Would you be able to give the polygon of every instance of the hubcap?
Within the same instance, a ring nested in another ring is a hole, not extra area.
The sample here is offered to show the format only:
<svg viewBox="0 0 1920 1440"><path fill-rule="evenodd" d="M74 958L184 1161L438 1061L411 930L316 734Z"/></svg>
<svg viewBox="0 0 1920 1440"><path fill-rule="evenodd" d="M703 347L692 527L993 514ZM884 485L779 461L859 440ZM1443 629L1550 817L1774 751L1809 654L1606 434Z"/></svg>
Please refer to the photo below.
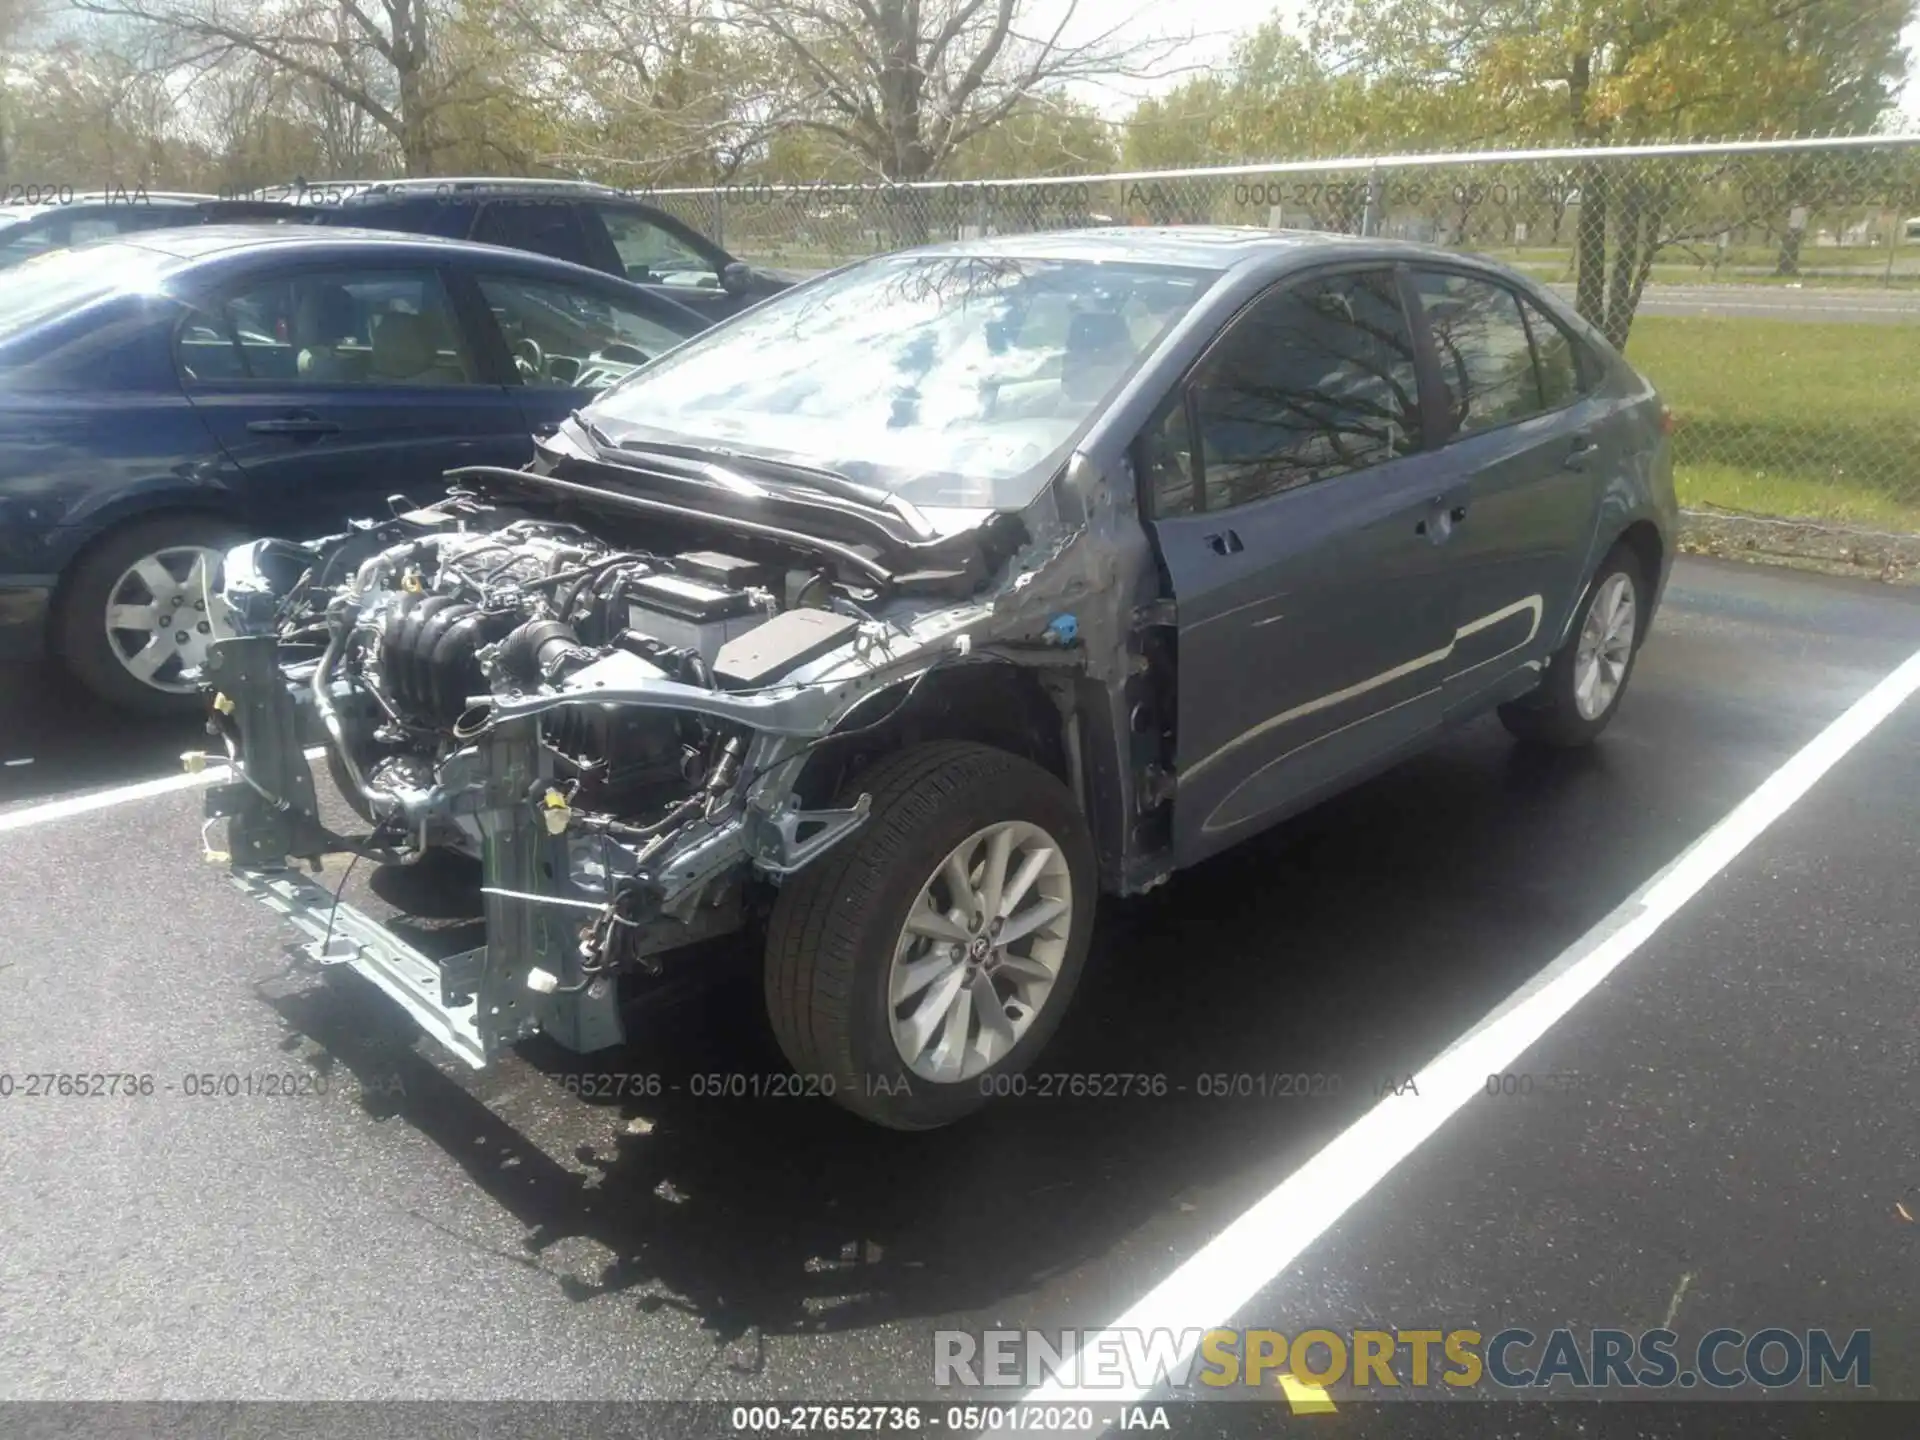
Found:
<svg viewBox="0 0 1920 1440"><path fill-rule="evenodd" d="M222 558L220 551L204 546L172 547L135 561L111 588L104 621L109 643L123 667L141 682L157 690L180 694L193 689L212 640L229 633L212 605L212 586Z"/></svg>
<svg viewBox="0 0 1920 1440"><path fill-rule="evenodd" d="M1038 825L1012 820L980 830L955 847L919 891L897 942L889 976L889 1012L892 1035L901 1059L915 1075L945 1084L972 1079L1006 1056L1027 1031L1051 995L1068 950L1073 900L1070 870L1058 843Z"/></svg>
<svg viewBox="0 0 1920 1440"><path fill-rule="evenodd" d="M1634 590L1628 575L1615 572L1602 584L1589 608L1576 649L1574 676L1574 700L1582 719L1593 720L1606 713L1621 688L1632 653L1636 623Z"/></svg>

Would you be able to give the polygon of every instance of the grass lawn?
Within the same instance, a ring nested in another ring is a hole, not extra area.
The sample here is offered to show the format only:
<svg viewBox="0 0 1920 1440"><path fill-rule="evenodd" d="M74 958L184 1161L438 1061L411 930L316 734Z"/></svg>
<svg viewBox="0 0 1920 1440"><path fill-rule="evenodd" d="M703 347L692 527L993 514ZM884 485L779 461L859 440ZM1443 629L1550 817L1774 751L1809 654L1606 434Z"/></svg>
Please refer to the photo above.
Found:
<svg viewBox="0 0 1920 1440"><path fill-rule="evenodd" d="M1719 506L1773 516L1830 520L1920 533L1920 324L1826 324L1739 318L1640 316L1634 322L1626 355L1659 389L1678 417L1675 441L1676 482L1683 504Z"/></svg>

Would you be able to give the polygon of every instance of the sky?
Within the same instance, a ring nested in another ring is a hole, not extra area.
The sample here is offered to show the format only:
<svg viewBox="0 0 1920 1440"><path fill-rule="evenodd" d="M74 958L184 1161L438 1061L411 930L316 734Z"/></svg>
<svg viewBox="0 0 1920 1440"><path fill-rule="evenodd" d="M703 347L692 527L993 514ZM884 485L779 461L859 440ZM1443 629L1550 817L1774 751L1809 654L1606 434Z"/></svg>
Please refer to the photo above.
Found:
<svg viewBox="0 0 1920 1440"><path fill-rule="evenodd" d="M1166 92L1195 70L1221 65L1229 54L1234 38L1279 13L1292 19L1308 8L1308 0L1157 0L1079 0L1061 40L1066 43L1083 43L1114 27L1124 39L1169 44L1164 71L1155 78L1120 81L1082 91L1082 97L1112 118L1120 118L1141 96ZM1904 128L1920 130L1920 22L1913 24L1902 37L1910 53L1910 70L1899 103L1911 123ZM1051 28L1073 0L1039 0L1028 13L1032 29Z"/></svg>

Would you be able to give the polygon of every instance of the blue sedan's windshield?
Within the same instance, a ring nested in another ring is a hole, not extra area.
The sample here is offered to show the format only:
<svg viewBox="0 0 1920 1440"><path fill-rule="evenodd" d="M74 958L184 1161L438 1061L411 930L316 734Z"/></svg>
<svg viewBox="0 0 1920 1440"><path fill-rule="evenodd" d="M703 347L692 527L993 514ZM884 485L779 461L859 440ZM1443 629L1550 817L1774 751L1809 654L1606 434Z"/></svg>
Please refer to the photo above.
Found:
<svg viewBox="0 0 1920 1440"><path fill-rule="evenodd" d="M134 246L108 243L77 250L63 249L46 252L0 272L0 341L7 340L69 310L118 292L137 290L156 285L161 275L179 263L172 257Z"/></svg>
<svg viewBox="0 0 1920 1440"><path fill-rule="evenodd" d="M1080 431L1217 274L1187 267L1081 259L912 255L880 258L775 299L668 355L602 396L584 416L619 439L669 439L796 457L893 491L921 505L1014 508L1028 503Z"/></svg>

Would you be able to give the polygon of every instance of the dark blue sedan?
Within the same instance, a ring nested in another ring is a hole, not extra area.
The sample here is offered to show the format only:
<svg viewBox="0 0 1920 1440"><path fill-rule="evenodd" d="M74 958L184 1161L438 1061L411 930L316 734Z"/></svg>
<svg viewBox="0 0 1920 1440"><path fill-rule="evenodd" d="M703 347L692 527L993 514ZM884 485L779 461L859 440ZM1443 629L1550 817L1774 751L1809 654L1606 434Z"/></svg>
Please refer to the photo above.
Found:
<svg viewBox="0 0 1920 1440"><path fill-rule="evenodd" d="M532 433L552 426L597 392L711 322L661 295L586 268L494 246L370 232L255 226L169 230L49 254L0 274L0 660L54 655L97 694L131 709L157 713L197 705L194 675L213 632L206 578L224 549L253 534L315 534L387 509L387 496L437 497L444 469L469 464L519 465L532 457Z"/></svg>

